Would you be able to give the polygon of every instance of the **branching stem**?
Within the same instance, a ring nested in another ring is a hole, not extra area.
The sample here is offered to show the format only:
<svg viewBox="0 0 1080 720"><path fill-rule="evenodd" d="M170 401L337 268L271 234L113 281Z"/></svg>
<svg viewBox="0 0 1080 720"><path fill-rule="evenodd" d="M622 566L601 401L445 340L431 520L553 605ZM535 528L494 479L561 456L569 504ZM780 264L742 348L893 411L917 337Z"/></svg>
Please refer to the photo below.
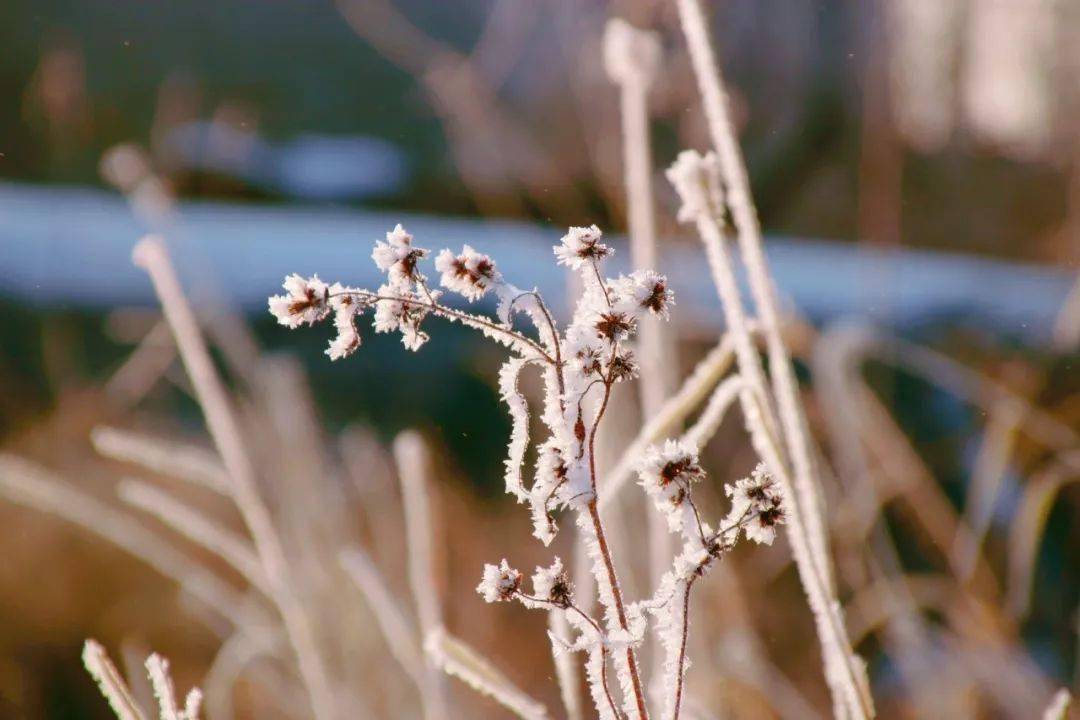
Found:
<svg viewBox="0 0 1080 720"><path fill-rule="evenodd" d="M429 300L425 301L395 296L382 295L363 290L353 290L345 292L329 294L328 297L333 297L349 295L363 298L369 301L378 301L382 300L396 302L412 306L426 308L435 314L454 318L466 324L482 326L494 333L506 336L517 342L524 343L532 349L546 362L550 364L557 364L556 360L534 340L520 333L480 316L455 310L439 303L429 294Z"/></svg>

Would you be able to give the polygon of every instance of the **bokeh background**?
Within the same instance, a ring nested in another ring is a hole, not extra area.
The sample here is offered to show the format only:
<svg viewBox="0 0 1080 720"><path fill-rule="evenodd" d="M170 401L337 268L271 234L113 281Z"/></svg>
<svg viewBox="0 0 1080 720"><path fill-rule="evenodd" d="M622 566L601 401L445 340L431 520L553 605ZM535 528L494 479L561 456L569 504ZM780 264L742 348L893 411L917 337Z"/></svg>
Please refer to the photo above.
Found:
<svg viewBox="0 0 1080 720"><path fill-rule="evenodd" d="M0 717L107 718L107 709L77 661L83 638L93 636L132 659L151 646L169 656L182 685L200 681L222 644L219 631L193 613L177 584L26 494L30 468L148 526L227 577L229 571L117 497L118 481L135 476L158 483L239 528L231 509L161 474L103 457L90 441L93 428L119 427L208 452L211 445L146 278L130 264L130 247L148 230L165 234L244 417L271 503L298 539L313 529L325 503L337 507L335 532L369 544L391 578L404 575L399 523L379 527L379 516L400 512L386 443L406 427L420 429L434 454L442 588L448 627L505 663L509 675L546 699L555 698L540 620L481 605L472 591L481 564L513 548L524 566L545 557L501 492L501 464L509 426L494 385L500 354L457 327L440 327L423 353L406 354L392 337L370 335L356 358L330 365L320 332L286 333L265 312L265 299L291 270L356 283L371 282L370 244L401 219L427 248L473 242L565 308L568 282L546 259L567 225L597 224L617 237L626 227L617 89L603 71L601 36L610 16L659 32L665 52L649 99L662 262L679 294L676 325L684 369L712 345L723 327L692 238L675 223L675 197L661 173L680 149L709 146L673 3L509 0L215 0L9 0L0 12L0 453ZM858 650L868 657L883 717L917 717L933 673L955 662L952 649L1000 648L1004 664L964 675L960 714L976 717L1019 717L1022 707L990 692L998 673L1076 688L1080 586L1080 357L1080 3L1049 0L874 0L867 2L730 0L708 4L778 282L791 312L791 340L817 435L837 477L831 512L850 614L869 628L879 603L857 591L870 585L841 488L925 481L904 511L884 501L870 522L888 532L898 575L945 581L916 592L933 651L918 682L899 668L887 640L869 630ZM730 682L718 701L740 718L827 712L810 624L784 547L731 561L745 585L745 607L734 613L717 589L707 653L738 628L754 627L792 695L787 704L708 659ZM377 717L411 717L409 684L392 676L355 596L336 598L342 615L324 621L355 628L357 693L391 687L365 706ZM834 417L859 425L828 373L851 357L883 418L871 466L853 469ZM720 479L735 479L753 463L736 421L709 446L709 468ZM236 685L237 716L273 717L261 692L273 663ZM463 717L502 717L493 706L463 698ZM506 626L533 637L509 654L497 633ZM629 422L611 433L613 448L633 435ZM981 536L975 551L958 539L966 527Z"/></svg>

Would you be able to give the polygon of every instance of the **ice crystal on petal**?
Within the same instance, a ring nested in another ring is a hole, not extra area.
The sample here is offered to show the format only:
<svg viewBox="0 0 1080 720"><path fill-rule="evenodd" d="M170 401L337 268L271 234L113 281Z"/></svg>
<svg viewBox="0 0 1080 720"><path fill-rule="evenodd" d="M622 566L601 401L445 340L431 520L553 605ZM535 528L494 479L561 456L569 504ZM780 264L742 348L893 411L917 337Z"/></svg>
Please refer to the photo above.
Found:
<svg viewBox="0 0 1080 720"><path fill-rule="evenodd" d="M592 326L598 336L609 342L616 342L628 338L636 328L636 322L633 314L614 309L605 309L596 313L592 319Z"/></svg>
<svg viewBox="0 0 1080 720"><path fill-rule="evenodd" d="M620 382L637 377L638 373L638 366L636 361L632 352L628 350L619 350L611 355L604 365L604 374L611 382Z"/></svg>

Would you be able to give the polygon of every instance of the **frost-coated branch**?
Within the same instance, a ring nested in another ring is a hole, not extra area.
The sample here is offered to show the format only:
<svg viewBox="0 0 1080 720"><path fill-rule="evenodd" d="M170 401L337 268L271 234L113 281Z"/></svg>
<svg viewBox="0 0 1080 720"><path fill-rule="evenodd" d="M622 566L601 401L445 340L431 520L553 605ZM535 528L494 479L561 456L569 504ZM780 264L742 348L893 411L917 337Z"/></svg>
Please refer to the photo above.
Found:
<svg viewBox="0 0 1080 720"><path fill-rule="evenodd" d="M753 345L734 270L734 265L719 222L723 209L715 204L715 198L721 198L719 168L714 154L702 155L685 150L667 173L684 201L680 219L694 222L700 235L723 308L726 323L733 337L740 373L748 386L740 394L742 408L755 448L784 488L790 511L789 535L802 582L817 624L827 679L834 694L834 711L840 717L866 718L873 714L861 663L853 654L842 621L828 571L829 559L821 557L820 548L812 539L812 530L806 518L817 509L803 505L804 496L798 495L788 467L783 436L773 413L772 397L757 351Z"/></svg>
<svg viewBox="0 0 1080 720"><path fill-rule="evenodd" d="M655 629L664 650L663 673L664 717L676 720L680 715L684 693L684 680L687 667L687 648L690 599L692 587L722 555L732 549L741 534L758 543L771 544L775 536L775 527L786 520L781 487L761 465L750 476L726 487L726 493L731 500L731 509L715 532L702 518L692 496L693 486L705 478L705 471L699 464L696 447L688 443L669 440L662 445L650 448L638 467L639 480L661 516L666 518L668 529L681 537L683 545L670 570L663 575L653 599L638 605L656 618Z"/></svg>
<svg viewBox="0 0 1080 720"><path fill-rule="evenodd" d="M707 22L698 0L679 0L678 7L719 168L747 274L768 349L776 405L784 428L782 441L793 465L793 515L800 515L800 525L804 525L809 561L814 563L822 585L820 589L830 609L836 602L832 571L809 438L790 359L781 334L776 290L764 256L759 222L750 192L746 169L730 115L721 74L708 35ZM841 621L837 617L831 622L819 624L819 633L824 629L830 637L821 637L827 679L833 694L835 713L841 714L841 701L848 706L843 714L857 718L872 717L874 712L867 679L860 660L854 656ZM768 398L764 398L766 418L769 413ZM748 377L752 386L758 378Z"/></svg>

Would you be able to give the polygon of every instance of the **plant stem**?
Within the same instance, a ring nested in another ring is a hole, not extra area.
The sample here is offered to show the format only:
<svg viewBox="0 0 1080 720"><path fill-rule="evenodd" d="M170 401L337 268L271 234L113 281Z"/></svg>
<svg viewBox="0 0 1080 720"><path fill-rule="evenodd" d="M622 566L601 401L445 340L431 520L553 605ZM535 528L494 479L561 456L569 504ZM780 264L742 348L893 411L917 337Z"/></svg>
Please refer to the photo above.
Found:
<svg viewBox="0 0 1080 720"><path fill-rule="evenodd" d="M605 568L620 626L624 631L628 630L628 623L616 573L598 510L596 488L595 447L595 438L597 430L608 405L612 384L609 380L605 385L605 391L602 402L589 436L589 466L593 495L588 505L589 512ZM649 718L633 648L628 647L626 651L626 660L633 687L639 714L642 720Z"/></svg>
<svg viewBox="0 0 1080 720"><path fill-rule="evenodd" d="M676 664L674 670L676 674L676 688L673 709L672 720L678 720L681 708L681 702L684 683L684 675L683 668L685 661L688 637L690 594L693 584L697 578L696 574L688 580L683 596L682 628L681 637L681 642Z"/></svg>
<svg viewBox="0 0 1080 720"><path fill-rule="evenodd" d="M517 342L524 343L539 354L544 361L553 365L557 361L549 355L541 346L529 337L480 316L455 310L432 300L427 302L420 300L395 296L387 296L363 290L331 294L329 298L341 295L353 295L376 301L385 300L428 309L435 314L454 318L467 325L481 326L495 333L503 335Z"/></svg>

